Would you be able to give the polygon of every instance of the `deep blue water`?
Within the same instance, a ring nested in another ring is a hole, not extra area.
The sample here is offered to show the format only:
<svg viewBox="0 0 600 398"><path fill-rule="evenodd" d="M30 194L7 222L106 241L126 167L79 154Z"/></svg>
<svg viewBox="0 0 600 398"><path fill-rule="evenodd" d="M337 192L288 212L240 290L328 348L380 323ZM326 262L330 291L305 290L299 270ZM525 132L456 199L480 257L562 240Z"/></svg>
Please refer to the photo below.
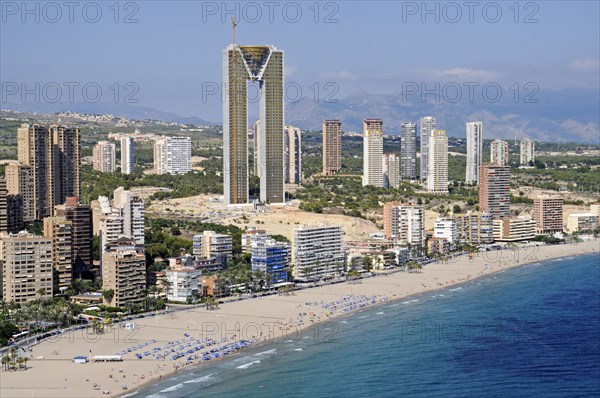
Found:
<svg viewBox="0 0 600 398"><path fill-rule="evenodd" d="M518 268L461 285L368 309L334 321L298 338L246 351L236 357L209 367L197 369L141 391L136 397L189 397L210 396L233 397L465 397L583 397L600 396L600 260L597 255L587 255Z"/></svg>

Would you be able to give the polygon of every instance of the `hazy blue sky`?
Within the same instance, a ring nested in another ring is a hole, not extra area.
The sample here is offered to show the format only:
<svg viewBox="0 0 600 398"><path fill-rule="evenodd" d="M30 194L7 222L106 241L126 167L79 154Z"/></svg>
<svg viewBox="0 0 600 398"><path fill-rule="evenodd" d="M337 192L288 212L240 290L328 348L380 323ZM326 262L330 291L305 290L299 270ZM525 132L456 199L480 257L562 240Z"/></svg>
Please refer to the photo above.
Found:
<svg viewBox="0 0 600 398"><path fill-rule="evenodd" d="M260 2L226 2L228 9L238 8L238 42L242 44L272 44L285 51L286 79L297 83L305 95L312 95L310 86L317 81L321 85L331 81L338 85L340 98L357 92L390 93L400 91L403 82L472 81L484 83L494 81L504 84L535 82L542 88L599 87L600 10L599 1L564 1L508 2L475 2L472 23L465 2L447 3L428 2L426 6L439 12L425 15L423 2L367 1L318 2L319 16L315 15L315 2ZM114 1L78 2L70 21L69 8L62 2L28 2L31 14L23 14L22 2L1 1L2 17L0 44L1 82L38 82L43 86L49 82L97 82L103 89L102 101L113 101L111 83L118 82L123 94L130 92L124 83L136 82L140 104L188 116L196 116L216 121L221 119L221 102L213 96L207 103L202 100L203 82L221 82L222 50L231 40L231 28L223 2L179 1L152 1L120 2L116 8ZM274 5L273 21L269 20L269 3ZM96 19L97 4L102 13L97 23L88 22ZM122 23L130 14L135 23ZM10 96L9 102L20 101L17 96ZM114 22L117 7L119 24ZM81 88L75 90L76 97L81 95ZM497 4L503 14L497 17ZM61 99L68 99L66 88ZM62 16L57 16L57 3ZM298 6L303 15L297 17ZM459 8L462 16L456 17Z"/></svg>

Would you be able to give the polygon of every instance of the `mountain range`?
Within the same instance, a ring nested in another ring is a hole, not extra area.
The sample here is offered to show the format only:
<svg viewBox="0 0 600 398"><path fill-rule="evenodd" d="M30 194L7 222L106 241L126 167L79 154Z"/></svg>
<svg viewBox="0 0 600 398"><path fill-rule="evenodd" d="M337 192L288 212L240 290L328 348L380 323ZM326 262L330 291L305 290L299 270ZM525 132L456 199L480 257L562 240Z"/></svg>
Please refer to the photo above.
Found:
<svg viewBox="0 0 600 398"><path fill-rule="evenodd" d="M430 95L423 99L418 95L356 93L332 102L316 102L306 97L294 102L286 102L286 123L308 130L320 130L323 119L341 119L343 130L361 132L363 118L383 118L385 134L399 134L402 122L409 121L417 123L420 117L430 115L436 117L438 128L447 130L449 136L465 137L465 121L484 121L484 138L521 139L526 137L545 142L574 142L600 144L600 91L596 89L569 89L557 90L541 89L536 92L521 92L517 101L512 90L504 89L501 97L494 102L475 96L472 100L464 93L460 99L454 102ZM53 113L66 111L96 114L107 114L139 120L148 119L199 125L220 125L219 115L211 121L198 117L185 117L153 108L128 104L110 103L46 103L16 104L4 103L1 108L24 112ZM528 99L536 102L525 102L527 93L531 95Z"/></svg>

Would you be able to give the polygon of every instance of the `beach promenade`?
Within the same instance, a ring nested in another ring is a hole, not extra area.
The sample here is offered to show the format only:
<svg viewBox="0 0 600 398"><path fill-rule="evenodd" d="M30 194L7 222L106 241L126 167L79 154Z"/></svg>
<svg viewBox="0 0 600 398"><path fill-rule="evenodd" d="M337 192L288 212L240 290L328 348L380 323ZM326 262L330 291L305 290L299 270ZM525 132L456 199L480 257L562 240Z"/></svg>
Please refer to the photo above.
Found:
<svg viewBox="0 0 600 398"><path fill-rule="evenodd" d="M269 343L282 338L288 340L310 336L319 341L327 337L317 326L352 311L427 291L443 288L524 264L589 253L599 254L600 239L568 245L545 246L477 253L471 258L465 255L444 262L440 261L427 265L419 273L397 272L385 274L355 282L348 282L300 290L291 295L274 295L222 304L218 309L209 311L202 307L138 319L126 330L125 323L112 325L102 335L85 330L68 333L34 346L27 354L30 358L27 370L0 372L0 396L4 398L13 397L98 397L130 394L145 384L158 381L192 366L208 366L225 357L236 355L245 348ZM74 363L75 356L120 356L123 361Z"/></svg>

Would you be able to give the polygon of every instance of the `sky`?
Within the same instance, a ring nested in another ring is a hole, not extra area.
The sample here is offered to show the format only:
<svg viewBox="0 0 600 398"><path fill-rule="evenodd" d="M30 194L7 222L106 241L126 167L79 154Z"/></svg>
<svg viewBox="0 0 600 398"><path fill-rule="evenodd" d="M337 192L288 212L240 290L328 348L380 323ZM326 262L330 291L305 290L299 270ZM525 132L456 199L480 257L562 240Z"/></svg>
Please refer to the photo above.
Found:
<svg viewBox="0 0 600 398"><path fill-rule="evenodd" d="M543 89L588 88L600 90L600 1L466 2L338 1L308 2L136 1L83 1L29 2L0 0L0 80L2 84L2 102L91 101L134 103L185 116L194 116L213 121L222 120L221 98L212 91L221 83L222 51L232 40L230 15L237 20L237 42L241 44L270 44L285 51L285 71L288 97L320 95L341 98L360 93L383 94L398 93L409 83L461 82L498 83L504 86L533 82ZM24 95L26 89L36 93Z"/></svg>

